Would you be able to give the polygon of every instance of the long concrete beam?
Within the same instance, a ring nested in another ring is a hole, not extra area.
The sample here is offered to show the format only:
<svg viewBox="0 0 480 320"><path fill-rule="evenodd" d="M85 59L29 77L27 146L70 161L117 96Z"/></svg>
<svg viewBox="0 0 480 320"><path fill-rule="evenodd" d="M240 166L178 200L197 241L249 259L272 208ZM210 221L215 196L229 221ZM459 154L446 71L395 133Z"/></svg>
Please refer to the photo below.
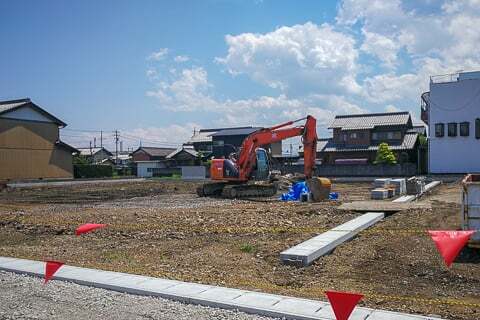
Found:
<svg viewBox="0 0 480 320"><path fill-rule="evenodd" d="M322 301L304 299L230 288L178 281L123 273L76 267L65 265L58 270L53 279L72 282L83 285L139 295L156 296L172 300L218 308L238 310L244 312L285 319L320 320L334 320L335 316L329 303ZM356 307L349 319L354 320L382 320L386 319L405 320L440 320L442 319L360 307ZM44 276L45 262L3 257L0 257L0 270L31 275L40 277Z"/></svg>
<svg viewBox="0 0 480 320"><path fill-rule="evenodd" d="M301 243L280 253L280 258L283 263L301 266L307 266L320 257L330 252L336 247L344 242L349 240L356 236L358 233L383 219L385 215L383 212L369 212L332 229L317 236Z"/></svg>

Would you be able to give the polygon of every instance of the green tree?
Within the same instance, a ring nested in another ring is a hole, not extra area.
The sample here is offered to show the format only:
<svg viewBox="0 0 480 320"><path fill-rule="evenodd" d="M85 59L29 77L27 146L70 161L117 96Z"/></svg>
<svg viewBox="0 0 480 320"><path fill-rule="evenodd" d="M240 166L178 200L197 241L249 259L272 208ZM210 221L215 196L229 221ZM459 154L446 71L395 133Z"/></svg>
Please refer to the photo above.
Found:
<svg viewBox="0 0 480 320"><path fill-rule="evenodd" d="M418 137L420 146L427 146L428 144L427 137L426 139L425 135L421 134L420 133Z"/></svg>
<svg viewBox="0 0 480 320"><path fill-rule="evenodd" d="M390 149L387 143L384 142L379 145L379 148L377 152L376 159L373 164L388 164L392 165L397 163L395 156L391 150Z"/></svg>
<svg viewBox="0 0 480 320"><path fill-rule="evenodd" d="M88 165L89 163L89 162L86 156L82 155L75 155L73 158L73 164L76 165Z"/></svg>

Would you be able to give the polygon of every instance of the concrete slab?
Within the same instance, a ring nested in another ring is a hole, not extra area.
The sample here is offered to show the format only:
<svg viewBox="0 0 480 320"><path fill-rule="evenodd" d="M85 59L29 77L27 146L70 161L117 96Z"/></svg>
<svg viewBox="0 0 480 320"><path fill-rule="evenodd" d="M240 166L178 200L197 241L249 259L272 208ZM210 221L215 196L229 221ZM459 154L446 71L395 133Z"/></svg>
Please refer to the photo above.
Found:
<svg viewBox="0 0 480 320"><path fill-rule="evenodd" d="M259 308L271 307L275 304L279 303L283 298L279 296L260 293L252 292L248 292L233 300L237 304Z"/></svg>
<svg viewBox="0 0 480 320"><path fill-rule="evenodd" d="M334 228L315 237L305 241L280 253L280 258L283 263L300 266L308 266L320 257L330 252L342 243L352 238L361 231L369 227L384 218L384 212L369 212L348 222Z"/></svg>
<svg viewBox="0 0 480 320"><path fill-rule="evenodd" d="M173 280L157 278L69 266L65 265L56 273L54 279L70 281L95 287L130 293L168 298L174 300L214 307L231 309L268 316L273 316L286 319L325 320L334 320L333 314L327 302L304 299L229 288L190 283ZM0 257L0 270L22 273L28 273L40 277L44 276L45 263L40 261L5 258ZM352 319L360 319L364 320L363 315L370 314L368 320L390 319L397 320L442 320L432 318L365 308L355 308Z"/></svg>
<svg viewBox="0 0 480 320"><path fill-rule="evenodd" d="M246 293L247 293L247 291L235 289L223 288L218 287L214 287L210 289L199 294L202 298L215 300L218 301L230 301L235 299Z"/></svg>
<svg viewBox="0 0 480 320"><path fill-rule="evenodd" d="M370 317L369 316L374 312L370 309L364 308L355 308L350 317L349 316L349 320L361 320L370 319ZM324 308L320 310L317 312L317 316L323 317L329 319L335 319L335 314L334 316L333 310L330 305L329 305ZM388 319L390 318L386 318L384 319Z"/></svg>
<svg viewBox="0 0 480 320"><path fill-rule="evenodd" d="M6 257L0 257L0 264L6 265L8 263L14 262L18 260L16 258Z"/></svg>
<svg viewBox="0 0 480 320"><path fill-rule="evenodd" d="M14 260L16 261L8 261L4 264L0 262L3 270L8 271L16 272L18 269L19 273L32 275L41 274L43 275L45 271L45 263L29 260L19 259Z"/></svg>
<svg viewBox="0 0 480 320"><path fill-rule="evenodd" d="M393 320L426 320L424 319L435 320L439 318L426 317L408 314L397 313L393 312L376 310L371 313L371 314L368 318L368 320L382 320L386 319Z"/></svg>
<svg viewBox="0 0 480 320"><path fill-rule="evenodd" d="M392 201L392 202L397 203L403 203L410 202L416 199L416 196L414 195L404 195L406 196L402 196Z"/></svg>
<svg viewBox="0 0 480 320"><path fill-rule="evenodd" d="M211 286L199 284L187 283L179 283L181 284L171 286L164 289L162 290L165 292L171 294L179 295L184 296L195 296L208 290L214 287Z"/></svg>
<svg viewBox="0 0 480 320"><path fill-rule="evenodd" d="M273 309L280 311L285 311L293 313L302 314L307 314L313 316L318 316L317 312L326 307L330 305L326 302L312 301L311 300L293 299L287 298L282 300L278 303L273 306Z"/></svg>

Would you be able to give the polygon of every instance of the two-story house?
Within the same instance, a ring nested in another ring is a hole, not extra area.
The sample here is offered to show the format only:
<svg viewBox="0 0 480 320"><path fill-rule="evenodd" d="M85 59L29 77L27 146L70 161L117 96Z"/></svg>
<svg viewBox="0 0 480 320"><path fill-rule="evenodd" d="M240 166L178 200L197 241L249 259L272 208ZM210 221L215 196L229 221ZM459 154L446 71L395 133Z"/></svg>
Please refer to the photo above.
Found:
<svg viewBox="0 0 480 320"><path fill-rule="evenodd" d="M354 115L342 115L336 116L329 128L333 130L333 137L326 139L319 139L317 146L317 157L323 164L362 164L371 163L375 160L378 148L380 143L386 142L395 154L399 162L417 162L418 131L414 130L410 113L406 112L377 113Z"/></svg>

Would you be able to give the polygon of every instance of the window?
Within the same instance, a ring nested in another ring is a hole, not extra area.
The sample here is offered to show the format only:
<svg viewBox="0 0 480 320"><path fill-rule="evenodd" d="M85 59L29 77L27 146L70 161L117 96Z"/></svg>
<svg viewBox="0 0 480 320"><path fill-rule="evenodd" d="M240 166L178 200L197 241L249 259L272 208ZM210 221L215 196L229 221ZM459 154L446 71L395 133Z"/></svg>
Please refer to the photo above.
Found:
<svg viewBox="0 0 480 320"><path fill-rule="evenodd" d="M402 138L402 136L401 131L393 131L389 132L376 132L372 133L372 140L401 140Z"/></svg>
<svg viewBox="0 0 480 320"><path fill-rule="evenodd" d="M444 135L444 124L442 123L436 123L435 126L435 136L438 137L443 137Z"/></svg>
<svg viewBox="0 0 480 320"><path fill-rule="evenodd" d="M147 172L151 173L152 171L153 173L153 168L147 168Z"/></svg>
<svg viewBox="0 0 480 320"><path fill-rule="evenodd" d="M355 133L351 133L350 136L351 139L356 139L357 137L357 133L353 132Z"/></svg>
<svg viewBox="0 0 480 320"><path fill-rule="evenodd" d="M213 146L222 146L224 145L224 141L222 140L215 140L212 142Z"/></svg>
<svg viewBox="0 0 480 320"><path fill-rule="evenodd" d="M477 118L475 121L475 135L476 139L480 139L480 118Z"/></svg>
<svg viewBox="0 0 480 320"><path fill-rule="evenodd" d="M469 122L463 122L461 123L460 124L460 136L469 136Z"/></svg>
<svg viewBox="0 0 480 320"><path fill-rule="evenodd" d="M456 137L457 135L457 123L448 123L448 136L451 137Z"/></svg>

